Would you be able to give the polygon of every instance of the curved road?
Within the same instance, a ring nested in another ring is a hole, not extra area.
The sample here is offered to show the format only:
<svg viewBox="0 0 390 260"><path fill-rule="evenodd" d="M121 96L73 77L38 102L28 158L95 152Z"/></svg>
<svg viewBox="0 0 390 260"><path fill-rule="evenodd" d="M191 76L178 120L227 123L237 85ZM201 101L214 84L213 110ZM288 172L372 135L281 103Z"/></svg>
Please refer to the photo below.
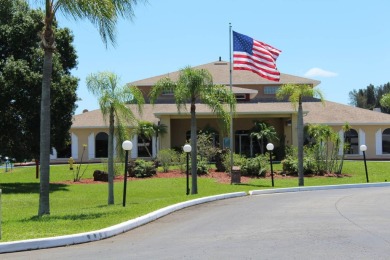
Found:
<svg viewBox="0 0 390 260"><path fill-rule="evenodd" d="M161 219L118 236L97 242L66 247L14 253L0 255L0 259L68 259L72 258L85 259L273 259L390 259L390 187L363 188L297 192L244 197L218 201L188 208L174 213Z"/></svg>

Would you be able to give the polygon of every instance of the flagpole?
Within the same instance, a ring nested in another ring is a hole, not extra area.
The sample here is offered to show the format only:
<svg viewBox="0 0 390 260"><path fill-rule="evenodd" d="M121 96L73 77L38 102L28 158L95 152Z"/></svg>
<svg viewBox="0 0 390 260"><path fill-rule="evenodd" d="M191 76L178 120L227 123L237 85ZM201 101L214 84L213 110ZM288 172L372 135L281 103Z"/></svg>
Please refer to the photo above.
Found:
<svg viewBox="0 0 390 260"><path fill-rule="evenodd" d="M231 181L231 185L233 182L233 137L233 110L231 105L230 108L230 120L231 118L230 127L230 167ZM231 40L232 32L232 27L230 22L229 25L229 53L230 79L230 90L232 94L232 38Z"/></svg>

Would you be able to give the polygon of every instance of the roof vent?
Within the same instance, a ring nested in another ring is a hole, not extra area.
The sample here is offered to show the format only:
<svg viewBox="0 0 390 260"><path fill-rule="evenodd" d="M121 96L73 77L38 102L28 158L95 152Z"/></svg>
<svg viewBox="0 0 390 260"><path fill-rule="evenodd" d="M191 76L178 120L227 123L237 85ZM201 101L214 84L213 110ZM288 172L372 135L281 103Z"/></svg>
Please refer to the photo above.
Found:
<svg viewBox="0 0 390 260"><path fill-rule="evenodd" d="M85 109L81 112L84 113L88 112L88 109Z"/></svg>
<svg viewBox="0 0 390 260"><path fill-rule="evenodd" d="M227 65L228 63L224 61L223 62L221 56L219 56L219 60L213 64L216 65Z"/></svg>
<svg viewBox="0 0 390 260"><path fill-rule="evenodd" d="M379 107L375 108L372 110L376 112L381 112L381 108Z"/></svg>

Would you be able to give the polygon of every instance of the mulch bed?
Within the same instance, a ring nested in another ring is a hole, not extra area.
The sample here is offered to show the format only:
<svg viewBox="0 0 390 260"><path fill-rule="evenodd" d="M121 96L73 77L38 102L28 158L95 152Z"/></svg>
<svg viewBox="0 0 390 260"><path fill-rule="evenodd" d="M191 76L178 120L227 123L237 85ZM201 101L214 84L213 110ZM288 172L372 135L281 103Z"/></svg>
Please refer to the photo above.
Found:
<svg viewBox="0 0 390 260"><path fill-rule="evenodd" d="M197 178L210 178L215 179L216 182L220 183L231 184L231 177L228 173L222 172L218 172L214 170L210 170L209 174L200 176ZM185 178L186 174L179 171L181 170L172 170L166 173L159 172L151 178ZM55 183L62 184L87 184L108 183L101 181L94 181L93 178L89 179L83 177L79 182L68 181L58 182ZM314 175L305 175L305 177L319 177L321 178L334 177L338 178L343 177L350 177L350 175L344 174L340 175L331 173L322 176ZM297 178L297 176L292 175L288 175L277 173L279 174L274 174L274 179L278 179ZM251 177L241 176L241 183L248 183L252 179ZM118 175L114 180L114 182L123 182L123 175ZM146 178L138 178L128 177L128 181L136 181L141 180ZM271 179L270 173L267 173L266 179Z"/></svg>

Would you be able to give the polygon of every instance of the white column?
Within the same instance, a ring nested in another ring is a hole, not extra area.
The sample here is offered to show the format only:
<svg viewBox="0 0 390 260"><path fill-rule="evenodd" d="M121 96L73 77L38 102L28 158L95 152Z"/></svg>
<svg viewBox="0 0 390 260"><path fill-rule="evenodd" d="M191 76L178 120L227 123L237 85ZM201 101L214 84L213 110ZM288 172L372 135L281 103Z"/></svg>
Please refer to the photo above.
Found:
<svg viewBox="0 0 390 260"><path fill-rule="evenodd" d="M78 136L76 134L72 133L71 136L71 155L73 159L77 159L78 157L78 147L79 149L78 140Z"/></svg>
<svg viewBox="0 0 390 260"><path fill-rule="evenodd" d="M359 129L359 145L358 149L360 146L360 145L364 145L363 144L367 145L366 143L365 132L361 129ZM363 154L362 151L361 152L359 148L359 154L361 155ZM370 149L369 146L368 149Z"/></svg>
<svg viewBox="0 0 390 260"><path fill-rule="evenodd" d="M153 136L151 141L152 143L152 156L154 159L157 155L156 144L157 140L155 136Z"/></svg>
<svg viewBox="0 0 390 260"><path fill-rule="evenodd" d="M375 136L376 150L376 155L382 155L383 151L382 142L382 130L380 129L376 132Z"/></svg>
<svg viewBox="0 0 390 260"><path fill-rule="evenodd" d="M339 155L342 155L343 154L344 140L344 132L345 131L341 130L339 132L340 143L339 150Z"/></svg>
<svg viewBox="0 0 390 260"><path fill-rule="evenodd" d="M52 148L52 153L50 153L50 159L57 159L57 152L55 148Z"/></svg>
<svg viewBox="0 0 390 260"><path fill-rule="evenodd" d="M95 136L93 131L88 137L88 159L92 159L95 158Z"/></svg>
<svg viewBox="0 0 390 260"><path fill-rule="evenodd" d="M138 136L136 135L134 135L132 141L133 145L133 149L131 151L131 158L135 159L136 158L138 157Z"/></svg>

